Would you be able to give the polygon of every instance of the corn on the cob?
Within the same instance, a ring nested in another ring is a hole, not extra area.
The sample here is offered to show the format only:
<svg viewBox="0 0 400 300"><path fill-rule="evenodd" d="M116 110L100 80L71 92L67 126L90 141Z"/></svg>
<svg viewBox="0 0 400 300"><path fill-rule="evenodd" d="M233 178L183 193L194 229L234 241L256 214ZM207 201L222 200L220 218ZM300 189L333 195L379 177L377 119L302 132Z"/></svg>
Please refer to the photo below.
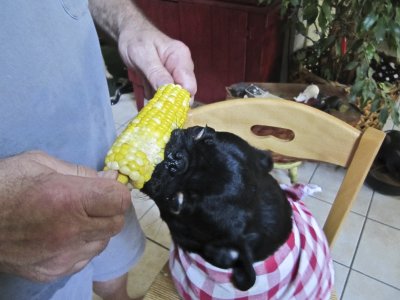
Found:
<svg viewBox="0 0 400 300"><path fill-rule="evenodd" d="M130 180L134 187L140 189L150 179L156 165L164 159L164 149L166 144L169 140L171 133L174 129L182 127L186 119L189 107L190 97L190 93L178 85L169 84L163 86L158 89L155 95L148 103L128 125L126 129L118 136L108 153L105 160L106 165L105 169L118 170L119 172L118 180L123 183L127 183Z"/></svg>

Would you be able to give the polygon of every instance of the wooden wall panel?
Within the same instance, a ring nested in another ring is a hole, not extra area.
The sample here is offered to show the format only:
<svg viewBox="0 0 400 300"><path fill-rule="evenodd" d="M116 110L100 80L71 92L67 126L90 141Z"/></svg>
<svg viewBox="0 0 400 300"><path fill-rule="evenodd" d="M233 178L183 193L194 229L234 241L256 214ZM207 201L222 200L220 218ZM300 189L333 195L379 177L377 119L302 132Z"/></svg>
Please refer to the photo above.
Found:
<svg viewBox="0 0 400 300"><path fill-rule="evenodd" d="M180 36L180 32L179 13L179 9L178 2L174 1L156 0L136 0L137 5L139 6L153 23L164 32L170 36L179 40Z"/></svg>
<svg viewBox="0 0 400 300"><path fill-rule="evenodd" d="M181 28L181 38L190 47L195 65L195 71L199 88L196 97L199 101L206 102L210 102L214 99L224 100L226 94L225 87L232 82L236 82L244 79L246 54L246 35L247 13L242 11L228 8L215 7L208 5L193 3L183 3L180 4L181 24L187 24Z"/></svg>
<svg viewBox="0 0 400 300"><path fill-rule="evenodd" d="M147 16L162 30L171 36L182 41L190 48L195 65L195 72L198 83L198 92L195 99L205 103L213 102L225 99L226 94L225 87L241 81L278 81L282 48L282 41L283 37L279 15L279 7L272 8L263 8L257 7L257 0L226 0L222 1L210 0L136 0ZM138 77L131 74L130 78L133 78L136 98L140 98L142 94L139 90L141 86Z"/></svg>

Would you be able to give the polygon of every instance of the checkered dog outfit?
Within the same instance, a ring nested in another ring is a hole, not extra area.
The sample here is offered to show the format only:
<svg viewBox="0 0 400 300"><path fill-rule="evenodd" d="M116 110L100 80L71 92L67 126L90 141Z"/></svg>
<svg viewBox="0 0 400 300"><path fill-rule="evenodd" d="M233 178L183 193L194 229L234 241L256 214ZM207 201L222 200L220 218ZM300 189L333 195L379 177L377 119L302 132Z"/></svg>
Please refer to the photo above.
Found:
<svg viewBox="0 0 400 300"><path fill-rule="evenodd" d="M303 185L297 184L292 186L282 185L293 210L293 229L286 243L279 248L274 254L265 260L253 264L256 274L256 281L253 287L246 291L237 290L230 281L232 270L218 268L208 263L199 255L186 252L172 244L169 263L173 279L178 292L184 300L192 300L196 299L207 300L239 299L244 300L264 300L268 299L291 300L322 300L329 299L333 285L334 276L333 265L325 235L310 212L301 200L303 196L310 193L310 185Z"/></svg>

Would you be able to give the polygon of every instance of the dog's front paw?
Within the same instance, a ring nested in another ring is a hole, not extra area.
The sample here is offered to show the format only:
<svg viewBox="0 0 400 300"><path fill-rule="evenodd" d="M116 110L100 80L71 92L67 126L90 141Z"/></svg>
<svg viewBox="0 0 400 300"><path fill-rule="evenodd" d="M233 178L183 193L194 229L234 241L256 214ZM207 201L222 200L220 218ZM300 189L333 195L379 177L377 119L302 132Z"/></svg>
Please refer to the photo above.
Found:
<svg viewBox="0 0 400 300"><path fill-rule="evenodd" d="M205 248L205 254L210 262L217 267L225 269L230 268L234 265L239 256L239 252L236 250L230 247L217 247L213 245L207 245Z"/></svg>

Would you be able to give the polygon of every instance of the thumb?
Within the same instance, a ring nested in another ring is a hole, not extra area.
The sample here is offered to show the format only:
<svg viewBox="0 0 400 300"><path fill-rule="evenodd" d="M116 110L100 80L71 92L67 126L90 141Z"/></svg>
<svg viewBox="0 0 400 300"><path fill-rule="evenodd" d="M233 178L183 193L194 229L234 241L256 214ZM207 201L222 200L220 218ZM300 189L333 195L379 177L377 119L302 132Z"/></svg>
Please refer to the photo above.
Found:
<svg viewBox="0 0 400 300"><path fill-rule="evenodd" d="M101 171L97 172L98 177L112 179L117 179L118 175L118 171L111 170L107 170L105 171Z"/></svg>
<svg viewBox="0 0 400 300"><path fill-rule="evenodd" d="M68 163L63 161L58 161L54 169L57 172L64 175L69 175L83 177L98 177L97 171L95 170L81 165Z"/></svg>
<svg viewBox="0 0 400 300"><path fill-rule="evenodd" d="M96 170L81 165L69 163L61 160L42 152L38 151L33 151L26 154L34 161L44 166L53 170L58 173L65 175L68 175L84 177L97 177L97 173Z"/></svg>

